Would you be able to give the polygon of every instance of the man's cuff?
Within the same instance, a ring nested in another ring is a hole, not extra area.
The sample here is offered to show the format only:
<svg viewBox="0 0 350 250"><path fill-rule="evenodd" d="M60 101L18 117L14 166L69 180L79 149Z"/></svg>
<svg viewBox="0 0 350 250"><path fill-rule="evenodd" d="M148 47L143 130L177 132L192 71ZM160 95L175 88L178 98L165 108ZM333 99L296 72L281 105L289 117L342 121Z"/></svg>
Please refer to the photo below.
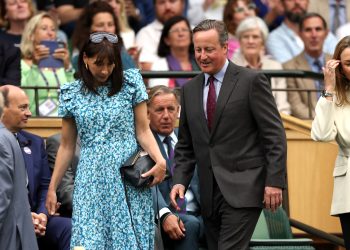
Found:
<svg viewBox="0 0 350 250"><path fill-rule="evenodd" d="M159 215L160 219L161 218L167 213L171 213L170 209L167 207L165 207L159 210L159 214L156 215L157 219Z"/></svg>

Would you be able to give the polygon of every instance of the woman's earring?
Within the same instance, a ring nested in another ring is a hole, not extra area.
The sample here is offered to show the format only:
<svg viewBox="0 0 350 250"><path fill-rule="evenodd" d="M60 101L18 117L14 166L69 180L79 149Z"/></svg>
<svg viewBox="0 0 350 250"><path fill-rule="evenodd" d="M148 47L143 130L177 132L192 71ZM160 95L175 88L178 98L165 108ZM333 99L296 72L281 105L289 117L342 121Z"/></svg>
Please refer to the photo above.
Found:
<svg viewBox="0 0 350 250"><path fill-rule="evenodd" d="M86 62L85 64L86 70L88 70L88 66Z"/></svg>

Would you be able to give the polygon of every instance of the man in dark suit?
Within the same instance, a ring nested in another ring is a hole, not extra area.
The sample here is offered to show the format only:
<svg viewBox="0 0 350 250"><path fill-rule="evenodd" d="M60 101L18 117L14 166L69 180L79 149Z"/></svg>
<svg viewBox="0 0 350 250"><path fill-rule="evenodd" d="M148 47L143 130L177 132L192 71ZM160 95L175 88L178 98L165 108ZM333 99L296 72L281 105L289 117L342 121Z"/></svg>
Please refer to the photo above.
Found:
<svg viewBox="0 0 350 250"><path fill-rule="evenodd" d="M30 212L30 208L27 196L27 192L25 178L26 174L24 160L19 146L13 134L9 132L0 121L0 205L0 249L15 250L25 249L32 250L38 249L31 216ZM4 105L2 93L0 90L0 117L1 117Z"/></svg>
<svg viewBox="0 0 350 250"><path fill-rule="evenodd" d="M0 85L3 85L10 84L19 86L21 81L20 61L21 57L20 49L13 46L13 44L9 42L4 39L0 39Z"/></svg>
<svg viewBox="0 0 350 250"><path fill-rule="evenodd" d="M6 128L16 135L18 142L21 147L27 173L25 179L29 201L32 213L32 219L34 224L34 228L39 240L39 247L45 249L49 245L57 247L59 249L70 249L71 225L71 219L57 216L52 217L48 217L48 213L45 207L46 196L51 176L48 164L44 141L40 137L22 130L26 125L28 119L31 115L29 108L29 99L23 90L15 86L7 85L0 88L0 90L4 90L5 104L4 112L2 117L2 121Z"/></svg>
<svg viewBox="0 0 350 250"><path fill-rule="evenodd" d="M166 247L170 247L177 250L194 250L199 249L199 243L202 239L204 234L204 228L203 221L200 215L199 190L198 175L195 173L187 190L186 195L186 201L183 206L183 210L178 214L170 205L169 195L171 190L172 180L171 175L173 171L174 165L173 159L174 155L174 147L177 142L177 136L174 130L179 112L178 94L173 90L165 86L156 86L149 91L149 99L147 104L148 112L148 117L150 121L150 126L163 156L166 160L169 175L168 179L157 185L159 192L157 192L155 187L152 188L155 213L160 218L163 234L163 241ZM157 210L157 201L158 199L159 210Z"/></svg>
<svg viewBox="0 0 350 250"><path fill-rule="evenodd" d="M74 186L74 182L78 163L80 155L80 140L78 136L75 149L75 153L70 165L64 175L57 189L57 199L61 204L58 211L61 215L69 217L73 216L72 215L72 198ZM49 166L51 173L53 172L57 153L60 143L61 138L61 134L56 134L47 138L46 143L46 151L48 156L48 160Z"/></svg>
<svg viewBox="0 0 350 250"><path fill-rule="evenodd" d="M175 152L175 158L176 166L173 177L173 187L170 195L172 205L179 209L176 198L182 198L190 181L197 162L200 186L201 209L204 221L209 249L248 249L249 242L263 206L274 211L282 203L282 189L285 185L286 143L284 128L273 97L268 81L264 75L256 71L235 65L227 60L227 43L228 37L226 28L223 22L215 20L204 20L193 29L193 37L196 60L203 73L190 80L182 89L179 137Z"/></svg>

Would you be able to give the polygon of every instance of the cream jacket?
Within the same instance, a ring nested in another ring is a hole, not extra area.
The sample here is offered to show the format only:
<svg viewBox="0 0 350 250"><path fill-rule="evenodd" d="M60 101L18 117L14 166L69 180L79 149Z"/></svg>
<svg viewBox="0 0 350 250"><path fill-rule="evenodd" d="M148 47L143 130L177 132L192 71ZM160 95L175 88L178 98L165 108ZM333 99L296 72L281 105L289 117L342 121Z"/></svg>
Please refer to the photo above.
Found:
<svg viewBox="0 0 350 250"><path fill-rule="evenodd" d="M329 101L325 98L321 97L316 104L315 115L312 125L311 138L317 141L329 141L336 140L339 146L339 151L337 156L333 173L334 180L333 199L332 197L331 215L337 215L343 213L350 213L350 172L348 173L350 166L349 155L350 157L350 106L348 105L341 107L336 106L336 101Z"/></svg>

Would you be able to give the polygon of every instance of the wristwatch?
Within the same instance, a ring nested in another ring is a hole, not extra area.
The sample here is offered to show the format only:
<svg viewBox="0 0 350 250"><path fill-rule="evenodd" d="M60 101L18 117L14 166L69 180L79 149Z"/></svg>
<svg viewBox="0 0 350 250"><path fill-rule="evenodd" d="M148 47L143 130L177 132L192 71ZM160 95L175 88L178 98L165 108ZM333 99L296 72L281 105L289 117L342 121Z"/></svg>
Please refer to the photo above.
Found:
<svg viewBox="0 0 350 250"><path fill-rule="evenodd" d="M329 92L328 92L325 90L324 89L321 93L321 96L325 98L328 97L333 97L333 93Z"/></svg>

